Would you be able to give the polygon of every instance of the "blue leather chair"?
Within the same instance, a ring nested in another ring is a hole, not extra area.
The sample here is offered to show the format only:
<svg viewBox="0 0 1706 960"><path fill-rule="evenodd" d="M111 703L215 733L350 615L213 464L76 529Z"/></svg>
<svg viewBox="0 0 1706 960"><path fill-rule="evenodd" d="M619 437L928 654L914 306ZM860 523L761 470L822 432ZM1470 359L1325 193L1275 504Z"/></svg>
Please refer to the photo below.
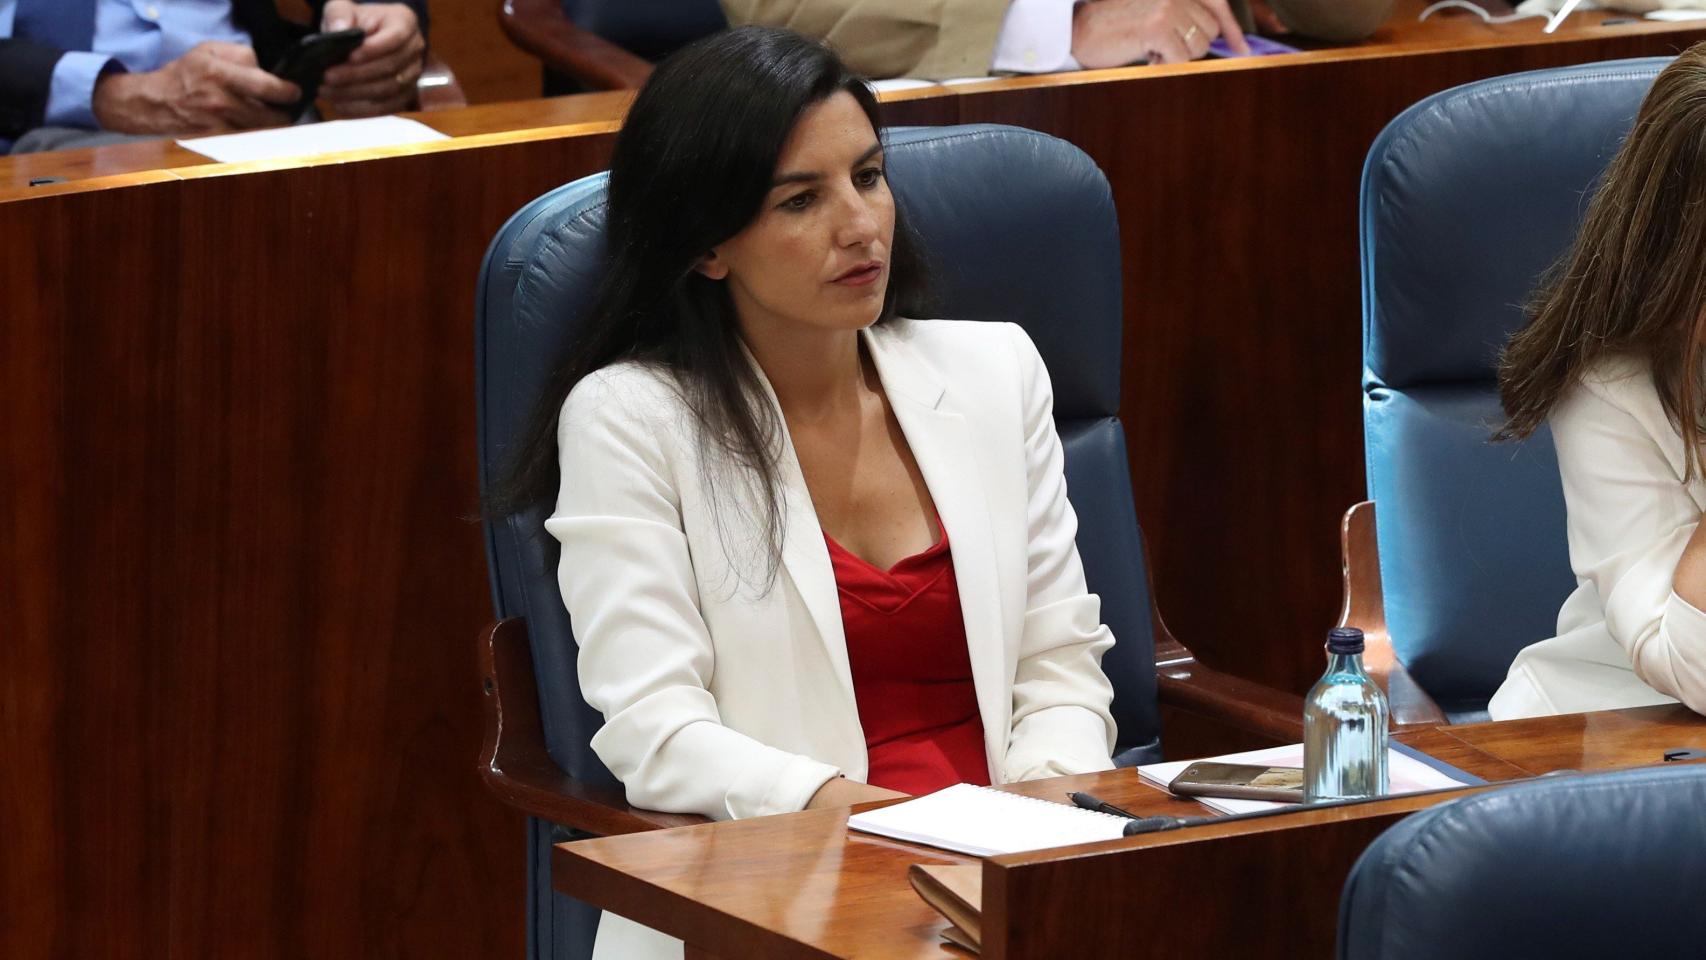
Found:
<svg viewBox="0 0 1706 960"><path fill-rule="evenodd" d="M1142 543L1133 506L1123 429L1118 417L1122 314L1117 224L1107 181L1087 156L1069 144L1035 132L998 126L892 129L884 135L892 187L935 264L940 315L963 319L1010 320L1025 326L1054 375L1056 421L1063 439L1070 497L1082 521L1078 542L1091 589L1102 596L1102 616L1118 639L1102 664L1116 687L1117 761L1128 764L1159 758L1156 648L1163 650L1163 685L1183 707L1207 713L1237 701L1240 723L1277 740L1298 736L1300 701L1201 667L1169 637L1157 645ZM555 582L556 544L541 528L552 504L542 503L512 516L486 521L488 560L496 616L505 619L484 649L488 698L488 748L482 772L500 797L530 814L530 955L540 958L584 956L592 931L590 908L551 892L548 845L569 835L562 826L594 834L644 829L683 821L627 808L617 783L587 745L602 720L579 695L573 634ZM479 283L477 312L478 418L482 488L498 468L552 370L563 361L603 272L604 178L601 174L568 184L528 204L501 229L489 250ZM524 745L542 729L544 749Z"/></svg>
<svg viewBox="0 0 1706 960"><path fill-rule="evenodd" d="M1706 814L1706 765L1691 764L1531 781L1443 803L1410 816L1380 836L1354 865L1340 899L1338 960L1599 960L1610 957L1655 958L1699 957L1706 951Z"/></svg>
<svg viewBox="0 0 1706 960"><path fill-rule="evenodd" d="M1496 356L1507 337L1525 322L1523 307L1540 276L1569 244L1597 178L1626 133L1651 80L1669 60L1643 59L1543 70L1476 82L1431 96L1403 112L1377 138L1366 161L1361 196L1365 448L1369 495L1379 509L1355 508L1347 519L1347 620L1379 630L1382 587L1385 630L1400 664L1454 722L1480 718L1520 648L1553 635L1559 606L1574 586L1565 539L1565 510L1550 434L1543 430L1524 443L1492 444L1488 438L1503 421L1496 388ZM1378 548L1378 582L1356 583L1357 574L1374 568L1352 556L1372 511Z"/></svg>

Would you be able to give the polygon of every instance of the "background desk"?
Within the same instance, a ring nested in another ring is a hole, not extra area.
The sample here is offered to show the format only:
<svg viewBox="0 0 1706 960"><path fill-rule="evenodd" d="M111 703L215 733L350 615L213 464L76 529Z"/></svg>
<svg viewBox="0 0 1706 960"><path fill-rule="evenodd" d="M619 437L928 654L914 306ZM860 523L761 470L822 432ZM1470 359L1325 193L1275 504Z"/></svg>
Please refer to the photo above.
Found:
<svg viewBox="0 0 1706 960"><path fill-rule="evenodd" d="M1332 956L1339 893L1352 862L1375 836L1408 813L1447 798L1435 794L1223 824L1076 847L991 858L984 866L984 954L987 958L1248 958L1311 960ZM974 863L974 858L847 831L847 810L828 810L562 844L556 849L554 877L563 891L682 937L710 958L965 957L938 940L946 922L913 892L905 876L912 863ZM1420 749L1489 780L1510 780L1560 769L1599 770L1658 763L1665 748L1706 742L1706 720L1680 707L1661 707L1417 732L1400 737ZM1068 790L1084 790L1144 815L1202 815L1206 809L1141 783L1132 769L1014 785L1003 789L1060 802Z"/></svg>
<svg viewBox="0 0 1706 960"><path fill-rule="evenodd" d="M0 957L519 956L522 934L523 844L520 826L484 795L472 770L480 735L473 641L490 614L474 502L471 307L478 258L504 218L538 193L604 165L614 124L610 99L482 108L429 119L470 135L443 144L303 162L151 168L101 150L58 159L87 180L0 195L0 613L0 829ZM1548 39L1533 22L1496 28L1461 21L1390 29L1372 46L1261 61L1207 63L1000 82L897 99L891 114L905 123L1012 122L1043 128L1084 146L1110 175L1124 230L1128 327L1124 405L1140 512L1155 550L1159 601L1176 631L1212 663L1297 690L1318 670L1319 637L1337 610L1336 519L1361 493L1355 197L1362 156L1380 126L1415 99L1456 83L1515 70L1676 50L1702 33L1694 29L1569 26ZM25 161L0 159L0 185Z"/></svg>

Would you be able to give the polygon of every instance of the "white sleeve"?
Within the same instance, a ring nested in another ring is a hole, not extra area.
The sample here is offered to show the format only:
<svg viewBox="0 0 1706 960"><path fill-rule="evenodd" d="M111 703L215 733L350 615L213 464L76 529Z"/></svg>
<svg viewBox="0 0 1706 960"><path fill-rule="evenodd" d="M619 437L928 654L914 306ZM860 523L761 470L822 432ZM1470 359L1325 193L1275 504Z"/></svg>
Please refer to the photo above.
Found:
<svg viewBox="0 0 1706 960"><path fill-rule="evenodd" d="M991 68L992 72L1041 73L1079 70L1080 66L1071 53L1073 12L1080 0L1011 0L998 36Z"/></svg>
<svg viewBox="0 0 1706 960"><path fill-rule="evenodd" d="M1048 373L1032 342L1020 327L1009 325L1022 379L1027 474L1028 594L1012 692L1012 724L1002 778L1008 782L1110 769L1116 726L1109 710L1113 690L1099 663L1115 640L1101 620L1099 597L1088 592L1076 542L1077 520L1066 493L1063 450L1052 417L1053 398Z"/></svg>
<svg viewBox="0 0 1706 960"><path fill-rule="evenodd" d="M579 647L577 664L583 696L606 720L591 742L592 749L624 784L628 801L643 808L729 819L801 810L820 786L839 772L834 766L764 744L721 724L717 701L708 689L715 663L712 639L701 614L668 444L679 443L679 432L658 426L681 416L679 403L660 385L638 391L632 385L643 376L629 373L618 389L600 372L572 391L559 422L560 489L556 510L545 528L562 543L558 580Z"/></svg>
<svg viewBox="0 0 1706 960"><path fill-rule="evenodd" d="M1554 411L1550 420L1566 499L1570 557L1575 573L1593 584L1604 607L1607 631L1628 654L1637 677L1657 691L1680 700L1697 712L1706 712L1706 617L1675 594L1672 588L1676 566L1702 515L1682 480L1649 430L1601 387L1584 385L1573 390Z"/></svg>

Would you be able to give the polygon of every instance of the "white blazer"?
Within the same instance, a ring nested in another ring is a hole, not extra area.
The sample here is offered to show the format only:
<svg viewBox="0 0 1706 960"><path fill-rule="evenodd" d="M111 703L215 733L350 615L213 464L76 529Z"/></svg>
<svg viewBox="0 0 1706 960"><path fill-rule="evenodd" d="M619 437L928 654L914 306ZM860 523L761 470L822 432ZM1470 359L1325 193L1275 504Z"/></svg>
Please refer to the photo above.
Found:
<svg viewBox="0 0 1706 960"><path fill-rule="evenodd" d="M695 423L663 372L623 362L586 378L569 394L559 422L561 494L546 527L562 544L559 581L579 645L578 666L583 695L606 719L591 745L639 807L726 819L799 811L825 781L839 774L864 782L867 766L831 560L793 449L785 435L780 467L785 511L781 562L767 591L762 500L737 474L701 465ZM1075 543L1077 521L1067 498L1048 373L1027 334L1012 324L899 320L861 335L949 536L991 780L996 783L1108 769L1115 736L1110 685L1099 664L1114 638L1101 622L1099 597L1088 593ZM595 957L679 957L680 943L608 914L601 923Z"/></svg>
<svg viewBox="0 0 1706 960"><path fill-rule="evenodd" d="M1696 712L1706 712L1706 616L1672 591L1674 570L1706 507L1706 486L1699 477L1685 483L1685 448L1679 432L1664 411L1645 363L1622 357L1596 365L1563 399L1549 416L1566 500L1569 553L1579 584L1560 610L1556 636L1522 649L1488 708L1494 720L1683 701Z"/></svg>
<svg viewBox="0 0 1706 960"><path fill-rule="evenodd" d="M589 376L572 391L559 418L561 494L546 527L562 544L559 581L579 645L578 665L583 695L606 719L590 744L640 807L725 819L797 811L837 773L863 782L868 767L830 558L791 443L785 437L780 466L786 507L781 562L767 585L762 501L738 473L702 466L695 423L664 372L623 362ZM1114 737L1110 685L1099 664L1114 638L1100 620L1099 598L1088 593L1075 543L1076 519L1067 498L1047 372L1027 335L1013 324L900 320L862 334L885 390L949 535L992 783L1108 769Z"/></svg>

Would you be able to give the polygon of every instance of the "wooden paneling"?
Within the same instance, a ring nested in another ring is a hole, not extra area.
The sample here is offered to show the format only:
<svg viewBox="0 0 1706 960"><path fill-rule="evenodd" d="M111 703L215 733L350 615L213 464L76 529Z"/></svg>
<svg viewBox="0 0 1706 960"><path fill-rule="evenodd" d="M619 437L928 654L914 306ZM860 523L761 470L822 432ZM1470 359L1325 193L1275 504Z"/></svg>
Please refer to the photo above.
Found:
<svg viewBox="0 0 1706 960"><path fill-rule="evenodd" d="M471 306L484 245L509 213L539 193L604 165L610 142L608 117L587 124L295 163L104 168L99 150L74 161L117 176L0 195L0 480L6 492L0 518L0 797L0 957L518 956L523 938L522 823L483 794L475 769L481 729L474 640L490 614L474 502ZM1158 599L1177 635L1218 667L1299 690L1318 669L1319 636L1337 614L1337 516L1361 494L1354 203L1357 170L1373 132L1403 105L1458 81L1529 67L1663 51L1696 34L1606 31L1581 37L1452 52L1409 49L1385 60L1362 52L1261 64L1209 64L1005 84L897 102L901 122L1005 121L1038 126L1083 145L1110 174L1123 225L1128 320L1125 407L1139 507L1155 549ZM584 100L498 108L508 123L589 121ZM2 185L20 161L0 161Z"/></svg>
<svg viewBox="0 0 1706 960"><path fill-rule="evenodd" d="M1456 738L1480 751L1502 757L1533 775L1562 769L1587 771L1661 763L1666 750L1682 747L1706 749L1706 726L1699 716L1680 704L1439 728L1436 733Z"/></svg>
<svg viewBox="0 0 1706 960"><path fill-rule="evenodd" d="M8 841L0 867L0 957L520 956L524 881L521 820L494 804L473 772L481 732L474 640L490 613L475 506L470 305L483 246L511 210L564 179L561 171L602 165L608 136L237 176L171 181L0 207L8 319L0 325L0 480L7 492L0 529L0 608L8 618L0 658L0 801Z"/></svg>
<svg viewBox="0 0 1706 960"><path fill-rule="evenodd" d="M541 90L541 66L537 60L513 46L498 25L497 12L501 0L430 0L432 49L453 69L472 104L538 97Z"/></svg>

